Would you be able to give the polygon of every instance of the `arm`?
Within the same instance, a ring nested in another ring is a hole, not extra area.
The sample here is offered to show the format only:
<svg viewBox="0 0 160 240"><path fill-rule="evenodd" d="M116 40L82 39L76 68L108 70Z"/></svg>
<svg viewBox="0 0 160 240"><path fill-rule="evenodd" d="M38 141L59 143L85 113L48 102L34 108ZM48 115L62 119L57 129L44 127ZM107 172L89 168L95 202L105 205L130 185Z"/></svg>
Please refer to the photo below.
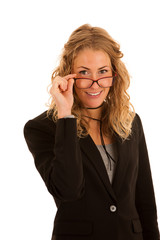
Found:
<svg viewBox="0 0 160 240"><path fill-rule="evenodd" d="M79 198L83 195L84 187L83 169L80 149L77 136L76 123L76 119L72 118L70 119L58 119L57 125L55 129L49 128L46 123L44 125L44 121L34 120L29 121L25 126L24 131L25 138L28 146L34 158L35 163L36 167L44 181L50 193L56 198L62 201L71 201L75 200Z"/></svg>
<svg viewBox="0 0 160 240"><path fill-rule="evenodd" d="M143 230L143 234L144 240L159 240L159 234L157 220L157 211L156 207L154 191L153 186L149 160L148 155L145 138L141 121L139 117L138 117L139 145L139 169L137 182L136 191L136 204L137 210L139 214Z"/></svg>

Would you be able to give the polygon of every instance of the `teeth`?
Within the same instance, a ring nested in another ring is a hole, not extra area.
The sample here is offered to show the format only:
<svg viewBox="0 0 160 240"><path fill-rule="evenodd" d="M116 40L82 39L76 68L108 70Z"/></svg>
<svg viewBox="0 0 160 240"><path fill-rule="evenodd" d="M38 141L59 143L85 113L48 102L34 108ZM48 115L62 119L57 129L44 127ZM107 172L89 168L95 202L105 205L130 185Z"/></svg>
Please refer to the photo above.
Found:
<svg viewBox="0 0 160 240"><path fill-rule="evenodd" d="M100 94L100 92L96 93L88 93L88 92L86 93L92 96L95 96Z"/></svg>

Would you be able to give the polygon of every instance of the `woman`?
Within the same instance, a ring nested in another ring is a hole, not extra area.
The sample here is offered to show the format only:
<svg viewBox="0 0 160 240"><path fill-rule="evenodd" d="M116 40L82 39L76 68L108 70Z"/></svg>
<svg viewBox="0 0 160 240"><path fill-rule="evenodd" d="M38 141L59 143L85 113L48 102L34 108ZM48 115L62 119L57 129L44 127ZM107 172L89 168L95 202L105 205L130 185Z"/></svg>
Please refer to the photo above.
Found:
<svg viewBox="0 0 160 240"><path fill-rule="evenodd" d="M104 29L83 25L74 31L65 45L59 65L52 75L52 85L50 90L51 102L49 110L25 124L24 133L29 149L33 155L35 164L49 191L53 196L58 209L55 219L52 240L78 240L82 239L91 240L158 240L159 236L155 199L149 162L143 129L140 118L134 111L126 91L130 83L129 75L121 59L123 55L119 46Z"/></svg>

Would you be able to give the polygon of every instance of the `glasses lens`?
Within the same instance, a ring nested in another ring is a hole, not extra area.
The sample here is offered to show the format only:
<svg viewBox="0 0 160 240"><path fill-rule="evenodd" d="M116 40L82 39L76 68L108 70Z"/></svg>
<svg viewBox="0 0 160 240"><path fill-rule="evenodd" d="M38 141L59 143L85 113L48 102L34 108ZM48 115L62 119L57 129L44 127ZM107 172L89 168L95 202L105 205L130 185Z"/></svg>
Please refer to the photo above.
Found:
<svg viewBox="0 0 160 240"><path fill-rule="evenodd" d="M90 88L93 84L93 82L96 82L97 85L97 82L99 86L103 88L107 88L112 86L113 84L113 78L112 76L110 77L104 77L96 81L90 79L84 78L77 78L76 81L76 87L81 89L85 89Z"/></svg>
<svg viewBox="0 0 160 240"><path fill-rule="evenodd" d="M103 87L104 88L111 87L113 84L113 77L105 77L107 78L103 78L98 80L99 86Z"/></svg>
<svg viewBox="0 0 160 240"><path fill-rule="evenodd" d="M81 78L77 79L76 80L76 84L77 88L85 89L90 87L92 84L92 80L83 78L79 79Z"/></svg>

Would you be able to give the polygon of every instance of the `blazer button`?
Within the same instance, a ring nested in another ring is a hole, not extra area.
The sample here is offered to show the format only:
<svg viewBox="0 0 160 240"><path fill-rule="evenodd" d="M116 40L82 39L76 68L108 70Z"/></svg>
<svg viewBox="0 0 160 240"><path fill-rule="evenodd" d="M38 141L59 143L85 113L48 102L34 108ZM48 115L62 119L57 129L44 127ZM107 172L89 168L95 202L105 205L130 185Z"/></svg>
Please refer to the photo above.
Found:
<svg viewBox="0 0 160 240"><path fill-rule="evenodd" d="M111 205L110 207L110 211L113 212L115 212L117 209L115 205Z"/></svg>

